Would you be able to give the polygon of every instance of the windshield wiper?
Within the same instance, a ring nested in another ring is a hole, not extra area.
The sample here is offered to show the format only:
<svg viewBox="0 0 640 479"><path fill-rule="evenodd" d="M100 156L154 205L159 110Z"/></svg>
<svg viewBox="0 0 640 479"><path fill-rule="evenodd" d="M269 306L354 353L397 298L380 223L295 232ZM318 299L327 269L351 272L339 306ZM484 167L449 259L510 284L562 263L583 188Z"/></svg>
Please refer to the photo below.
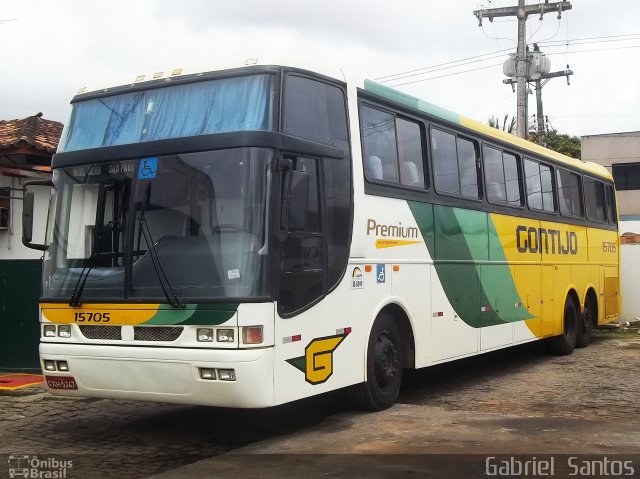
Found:
<svg viewBox="0 0 640 479"><path fill-rule="evenodd" d="M177 309L185 308L185 304L180 301L166 274L163 269L154 243L148 223L145 217L145 213L146 205L149 199L150 193L150 186L148 184L147 197L140 210L140 215L138 221L139 232L138 241L140 240L140 233L142 234L148 249L153 267L165 296L171 307Z"/></svg>
<svg viewBox="0 0 640 479"><path fill-rule="evenodd" d="M102 239L106 233L111 234L115 225L112 221L110 221L98 236L94 245L93 250L81 272L69 302L70 307L79 307L81 304L80 299L89 275L96 262L96 259L99 254L97 245L101 244Z"/></svg>

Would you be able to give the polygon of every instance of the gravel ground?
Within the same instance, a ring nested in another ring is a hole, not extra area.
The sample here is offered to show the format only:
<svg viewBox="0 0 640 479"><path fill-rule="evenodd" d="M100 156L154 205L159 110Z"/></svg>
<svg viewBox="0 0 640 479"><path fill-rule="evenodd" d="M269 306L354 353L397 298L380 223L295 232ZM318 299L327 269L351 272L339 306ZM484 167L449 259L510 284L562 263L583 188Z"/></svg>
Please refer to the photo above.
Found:
<svg viewBox="0 0 640 479"><path fill-rule="evenodd" d="M156 475L160 477L207 477L229 457L228 452L247 454L378 454L382 453L531 454L637 454L640 449L640 334L598 333L590 346L563 357L548 356L538 344L527 345L409 373L396 406L378 414L366 414L350 410L338 393L265 410L237 410L125 401L57 398L37 387L11 392L0 392L0 477L8 476L7 455L36 455L74 461L66 476L72 478L106 477L141 478ZM262 466L255 477L278 477L282 471L272 468L272 476ZM314 462L299 460L298 468ZM240 477L235 464L232 477ZM219 470L215 477L228 477Z"/></svg>

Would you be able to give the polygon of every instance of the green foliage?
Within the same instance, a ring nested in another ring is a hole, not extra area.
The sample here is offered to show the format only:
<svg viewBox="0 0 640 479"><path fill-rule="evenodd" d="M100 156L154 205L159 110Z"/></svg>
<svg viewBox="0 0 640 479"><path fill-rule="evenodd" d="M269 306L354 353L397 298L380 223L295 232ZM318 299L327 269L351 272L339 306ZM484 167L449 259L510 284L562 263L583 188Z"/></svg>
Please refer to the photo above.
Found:
<svg viewBox="0 0 640 479"><path fill-rule="evenodd" d="M502 130L508 133L514 134L516 130L517 122L516 124L516 119L513 115L509 121L509 114L505 114L502 120L502 124L497 116L491 116L488 121L489 126L498 129Z"/></svg>
<svg viewBox="0 0 640 479"><path fill-rule="evenodd" d="M557 130L550 130L546 136L546 147L552 150L577 159L580 159L581 155L581 142L579 137L558 133ZM536 132L530 132L529 136L529 140L535 143L539 143Z"/></svg>

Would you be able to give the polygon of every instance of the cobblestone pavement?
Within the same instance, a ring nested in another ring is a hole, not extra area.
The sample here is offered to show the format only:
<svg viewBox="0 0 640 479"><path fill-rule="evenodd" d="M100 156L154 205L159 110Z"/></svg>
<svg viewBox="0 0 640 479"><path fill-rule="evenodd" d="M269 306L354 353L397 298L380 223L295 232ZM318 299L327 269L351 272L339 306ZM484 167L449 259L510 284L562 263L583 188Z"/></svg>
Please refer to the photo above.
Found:
<svg viewBox="0 0 640 479"><path fill-rule="evenodd" d="M407 452L420 453L439 452L461 442L464 452L482 453L486 447L465 437L464 423L481 417L488 438L497 431L524 431L513 451L549 453L549 431L568 430L562 447L575 449L555 451L563 453L637 453L640 448L640 337L605 334L595 337L591 346L564 357L547 356L538 344L528 345L410 373L395 408L376 415L365 415L349 410L338 393L265 410L237 410L113 400L55 398L38 387L20 391L0 393L0 477L7 476L7 455L34 455L73 459L73 467L67 478L109 477L142 478L172 470L184 465L236 450L244 451L260 445L262 452L352 452L356 453ZM395 424L388 434L372 430L376 421L386 417ZM429 438L421 419L427 418L433 434ZM496 453L503 453L511 442L505 441Z"/></svg>

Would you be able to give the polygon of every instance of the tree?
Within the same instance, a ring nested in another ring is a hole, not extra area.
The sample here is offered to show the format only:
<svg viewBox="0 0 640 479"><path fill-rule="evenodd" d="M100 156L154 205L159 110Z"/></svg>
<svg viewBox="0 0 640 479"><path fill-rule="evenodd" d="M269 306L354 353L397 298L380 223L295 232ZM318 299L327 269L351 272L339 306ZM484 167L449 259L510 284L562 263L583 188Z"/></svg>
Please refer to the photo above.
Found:
<svg viewBox="0 0 640 479"><path fill-rule="evenodd" d="M553 129L547 132L546 137L546 147L552 150L577 159L581 159L581 142L579 137L558 133L557 130ZM538 143L537 138L537 132L530 132L529 136L529 140L535 143Z"/></svg>
<svg viewBox="0 0 640 479"><path fill-rule="evenodd" d="M501 126L500 121L497 116L491 116L488 121L489 126L499 129L512 134L516 131L517 123L515 116L511 116L511 118L509 121L509 114L505 114L502 121L502 125Z"/></svg>

